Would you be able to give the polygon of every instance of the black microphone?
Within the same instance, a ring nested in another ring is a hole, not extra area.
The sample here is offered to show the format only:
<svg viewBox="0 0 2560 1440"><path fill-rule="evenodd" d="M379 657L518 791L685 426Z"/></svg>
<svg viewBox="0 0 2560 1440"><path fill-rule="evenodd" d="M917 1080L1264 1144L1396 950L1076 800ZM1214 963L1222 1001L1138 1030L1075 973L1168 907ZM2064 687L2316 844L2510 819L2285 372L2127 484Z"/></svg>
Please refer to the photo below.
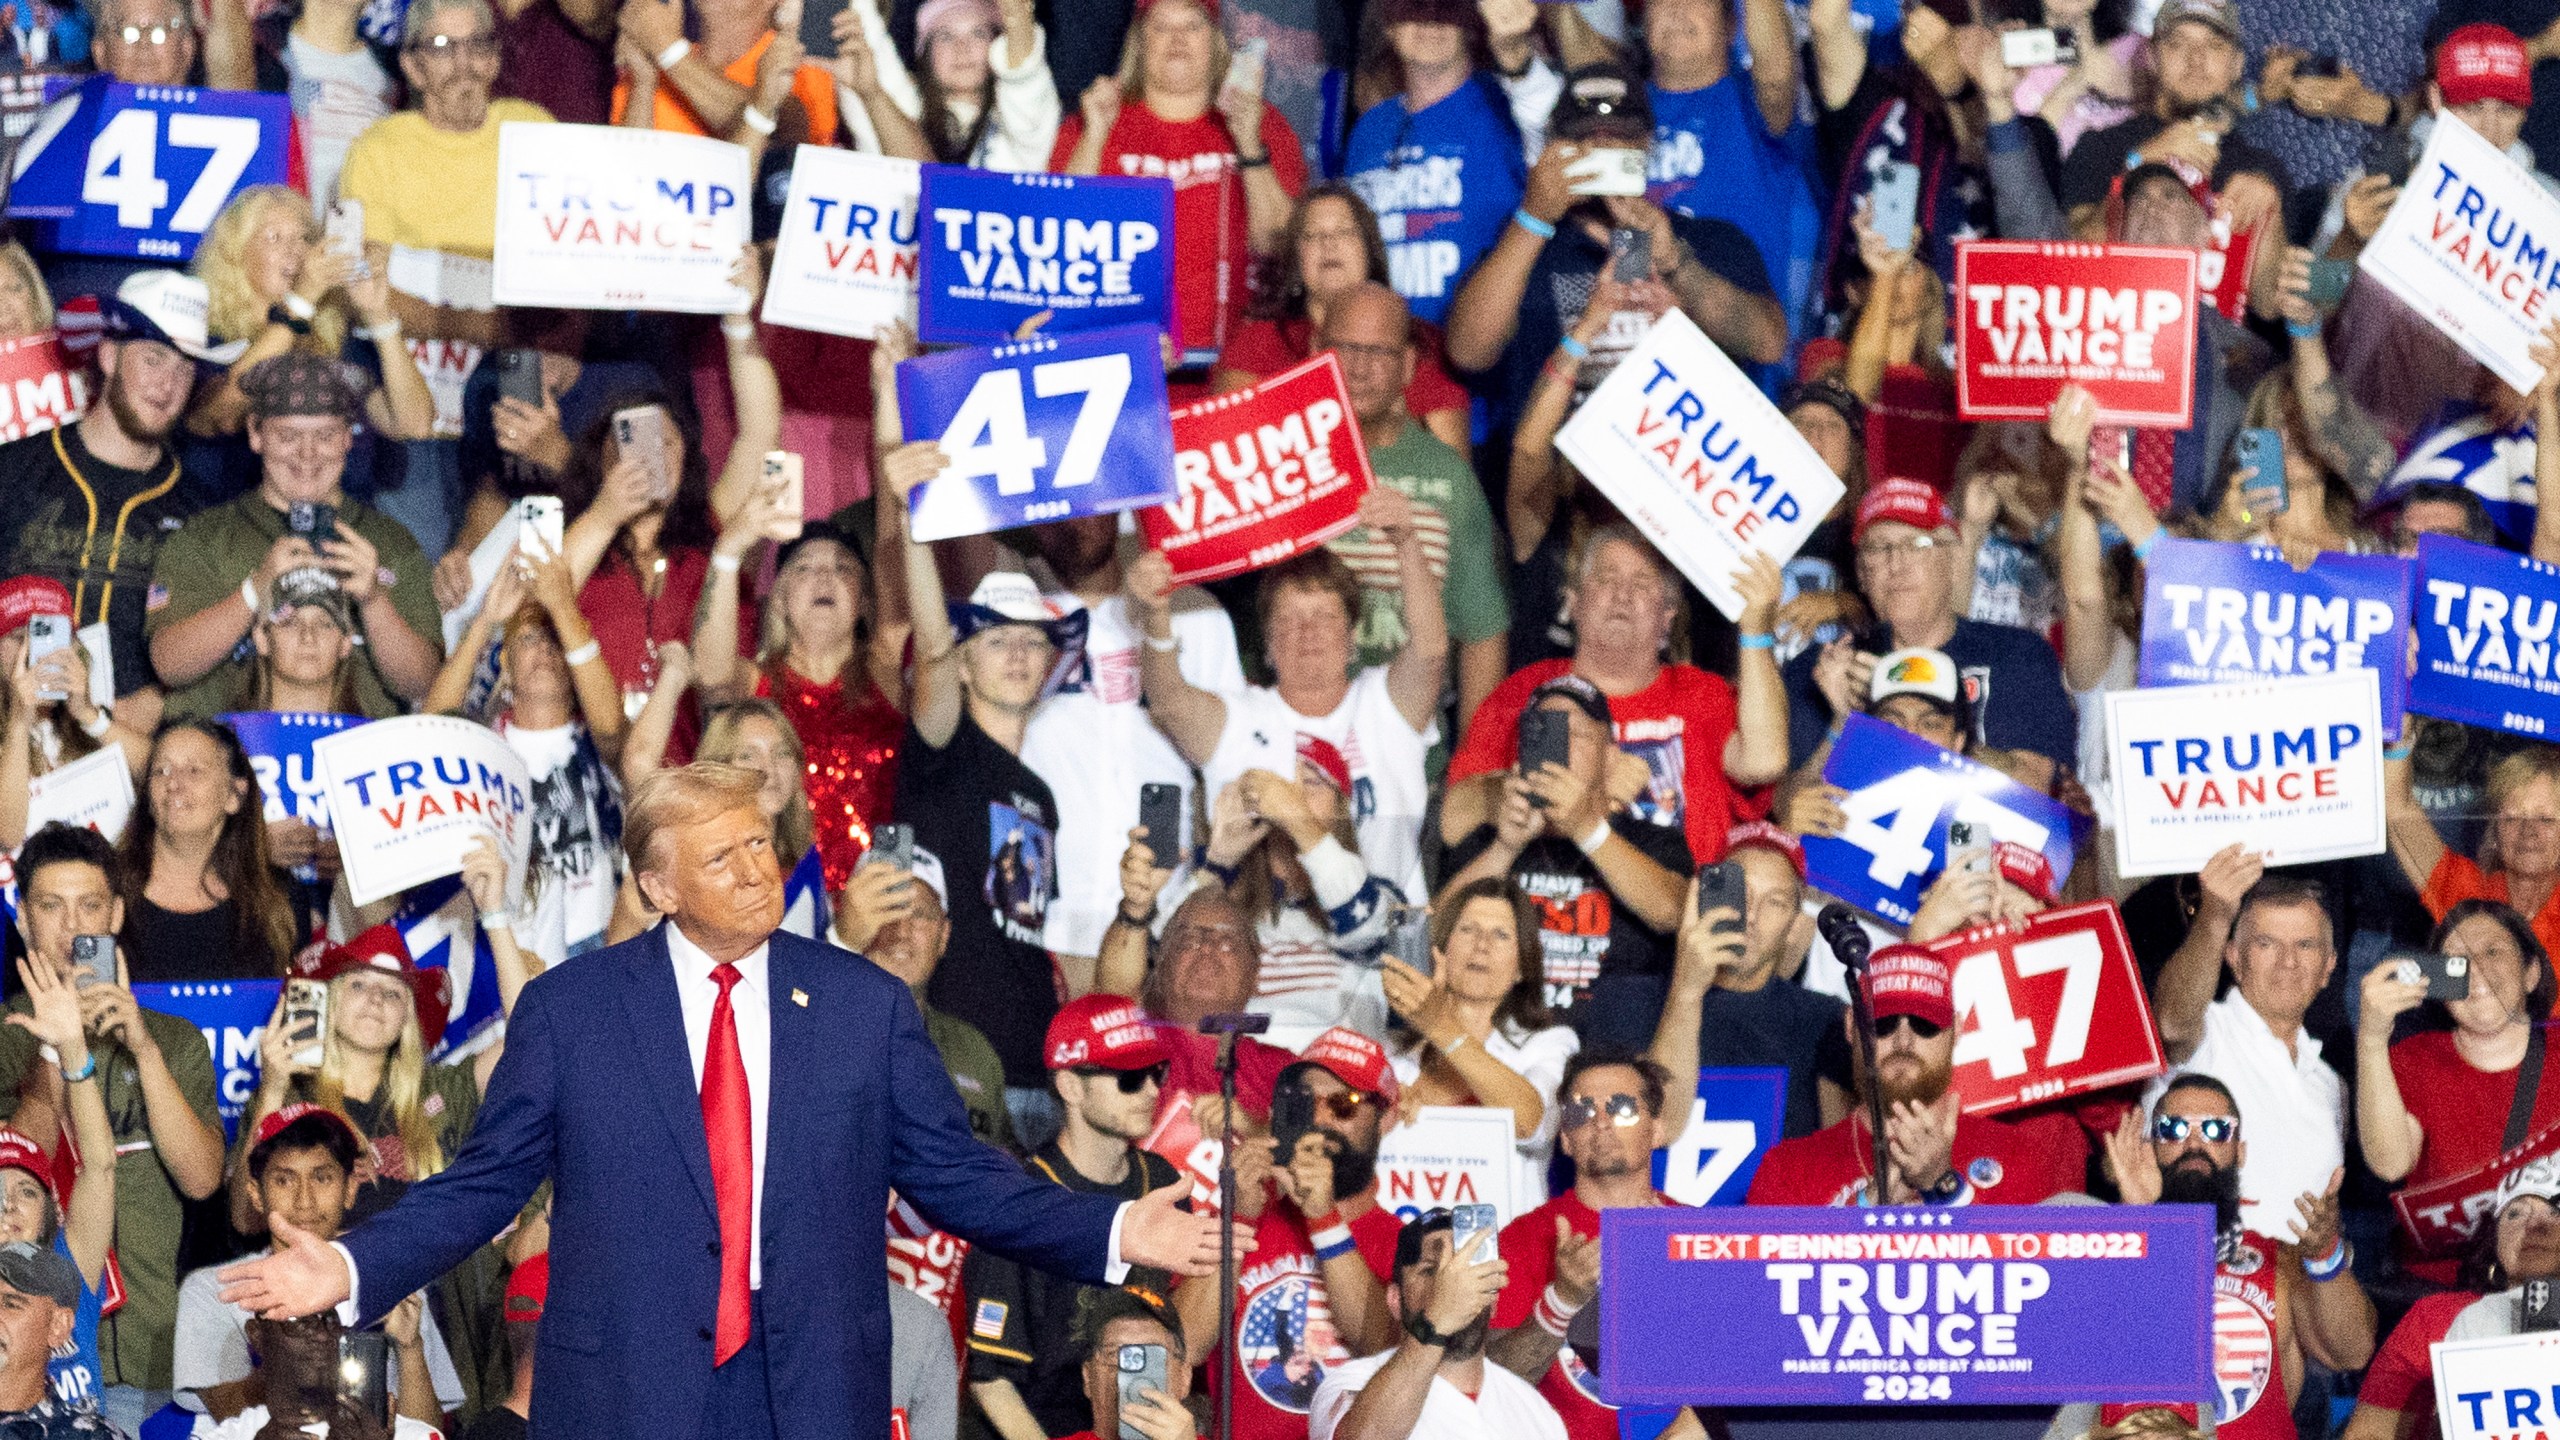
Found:
<svg viewBox="0 0 2560 1440"><path fill-rule="evenodd" d="M1265 1033L1270 1027L1271 1019L1270 1015L1245 1012L1211 1014L1203 1018L1197 1026L1199 1033L1232 1036Z"/></svg>
<svg viewBox="0 0 2560 1440"><path fill-rule="evenodd" d="M1849 906L1835 901L1822 907L1817 916L1817 930L1842 965L1852 973L1862 973L1866 967L1872 947L1872 937Z"/></svg>

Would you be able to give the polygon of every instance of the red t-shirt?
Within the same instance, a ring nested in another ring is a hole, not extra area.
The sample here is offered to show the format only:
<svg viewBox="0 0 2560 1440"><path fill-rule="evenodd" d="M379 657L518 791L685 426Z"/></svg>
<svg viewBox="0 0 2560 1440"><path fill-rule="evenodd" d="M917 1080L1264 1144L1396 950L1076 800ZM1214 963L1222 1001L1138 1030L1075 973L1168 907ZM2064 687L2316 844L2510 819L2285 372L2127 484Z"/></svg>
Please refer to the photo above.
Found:
<svg viewBox="0 0 2560 1440"><path fill-rule="evenodd" d="M1142 101L1124 104L1104 143L1099 174L1167 178L1174 186L1174 309L1178 344L1184 350L1222 351L1230 335L1242 327L1251 263L1244 189L1233 139L1223 114L1213 108L1190 122L1164 121ZM1264 106L1261 141L1280 186L1293 198L1303 190L1307 177L1301 143L1276 107ZM1083 135L1082 114L1070 113L1061 123L1050 166L1063 172Z"/></svg>
<svg viewBox="0 0 2560 1440"><path fill-rule="evenodd" d="M1958 1117L1952 1161L1968 1180L1972 1204L2036 1204L2059 1192L2082 1189L2087 1152L2085 1139L2067 1116L2043 1117L2023 1125L1968 1114ZM1868 1157L1873 1147L1862 1110L1814 1134L1783 1141L1769 1151L1748 1189L1747 1205L1835 1206L1853 1204L1870 1171Z"/></svg>
<svg viewBox="0 0 2560 1440"><path fill-rule="evenodd" d="M1168 1075L1160 1093L1159 1116L1180 1096L1217 1097L1221 1092L1217 1065L1219 1038L1158 1020L1152 1022L1158 1037L1171 1050ZM1268 1117L1278 1074L1300 1057L1250 1036L1239 1037L1238 1102L1243 1112L1258 1118Z"/></svg>
<svg viewBox="0 0 2560 1440"><path fill-rule="evenodd" d="M2213 1392L2218 1436L2233 1440L2296 1440L2297 1432L2291 1415L2277 1321L2279 1251L2275 1242L2245 1231L2234 1254L2214 1270ZM2111 1424L2147 1402L2112 1403L2101 1408L2100 1424Z"/></svg>
<svg viewBox="0 0 2560 1440"><path fill-rule="evenodd" d="M637 713L633 697L644 701L657 682L656 647L672 642L690 643L694 614L708 571L708 551L681 546L664 552L665 575L657 597L651 600L631 559L617 546L609 550L580 591L578 603L630 713ZM671 744L666 763L681 764L690 758L694 725L683 724L680 747Z"/></svg>
<svg viewBox="0 0 2560 1440"><path fill-rule="evenodd" d="M1239 1262L1235 1343L1227 1348L1232 1358L1213 1368L1212 1400L1219 1385L1237 1382L1232 1431L1237 1440L1306 1440L1311 1399L1328 1371L1354 1358L1335 1331L1325 1282L1302 1220L1291 1207L1275 1198L1268 1203L1254 1228L1255 1250ZM1363 1259L1384 1286L1391 1278L1395 1236L1401 1225L1392 1211L1376 1208L1349 1224Z"/></svg>
<svg viewBox="0 0 2560 1440"><path fill-rule="evenodd" d="M2391 1047L2389 1060L2404 1103L2423 1128L2424 1140L2417 1162L2405 1183L2415 1188L2478 1169L2496 1157L2515 1096L2519 1070L2491 1073L2476 1069L2458 1055L2450 1031L2422 1032ZM2545 1064L2526 1134L2536 1134L2560 1121L2560 1063ZM2403 1266L2438 1284L2452 1284L2459 1267L2458 1259L2423 1260L2404 1255Z"/></svg>
<svg viewBox="0 0 2560 1440"><path fill-rule="evenodd" d="M1305 318L1252 320L1233 334L1220 356L1217 368L1244 372L1258 379L1267 379L1309 359L1315 351L1312 322ZM1442 410L1468 408L1471 396L1448 375L1444 362L1444 343L1438 327L1417 320L1412 326L1415 369L1404 395L1407 412L1420 418Z"/></svg>
<svg viewBox="0 0 2560 1440"><path fill-rule="evenodd" d="M2358 1403L2414 1416L2418 1425L2409 1440L2431 1440L2439 1433L2434 1403L2431 1346L2444 1340L2454 1319L2465 1307L2483 1297L2477 1291L2453 1291L2429 1295L2417 1301L2382 1343L2369 1364L2357 1396Z"/></svg>
<svg viewBox="0 0 2560 1440"><path fill-rule="evenodd" d="M1569 1190L1513 1221L1499 1232L1500 1255L1509 1267L1505 1284L1494 1308L1492 1326L1501 1331L1532 1323L1532 1312L1554 1275L1557 1218L1562 1217L1578 1237L1595 1237L1600 1231L1600 1213ZM1618 1410L1599 1399L1597 1380L1567 1344L1539 1379L1536 1388L1562 1418L1569 1440L1618 1440ZM1656 1191L1657 1202L1668 1206L1679 1202Z"/></svg>
<svg viewBox="0 0 2560 1440"><path fill-rule="evenodd" d="M1619 747L1645 760L1653 775L1649 788L1629 813L1654 824L1683 827L1695 862L1703 865L1722 858L1726 835L1736 821L1736 796L1723 771L1723 752L1738 723L1732 687L1722 678L1690 665L1669 665L1643 691L1609 698L1614 736ZM1530 665L1503 680L1477 710L1449 764L1448 779L1453 782L1516 766L1519 720L1538 685L1571 671L1571 660L1559 659Z"/></svg>

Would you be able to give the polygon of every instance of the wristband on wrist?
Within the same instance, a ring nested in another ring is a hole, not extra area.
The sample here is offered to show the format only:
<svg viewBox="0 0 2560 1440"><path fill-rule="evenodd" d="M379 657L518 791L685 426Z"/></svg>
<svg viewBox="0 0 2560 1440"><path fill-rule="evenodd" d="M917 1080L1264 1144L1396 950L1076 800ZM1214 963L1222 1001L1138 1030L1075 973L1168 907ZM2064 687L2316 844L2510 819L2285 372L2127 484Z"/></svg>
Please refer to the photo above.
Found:
<svg viewBox="0 0 2560 1440"><path fill-rule="evenodd" d="M756 331L753 317L742 314L722 316L719 327L725 337L735 342L754 338Z"/></svg>
<svg viewBox="0 0 2560 1440"><path fill-rule="evenodd" d="M281 303L270 307L266 317L268 323L282 326L297 337L311 334L312 327L308 318L298 318Z"/></svg>
<svg viewBox="0 0 2560 1440"><path fill-rule="evenodd" d="M254 621L260 610L259 599L254 583L254 576L243 580L240 592L240 596Z"/></svg>
<svg viewBox="0 0 2560 1440"><path fill-rule="evenodd" d="M1133 916L1129 913L1125 902L1115 911L1118 922L1129 927L1145 930L1151 927L1153 917L1151 913Z"/></svg>
<svg viewBox="0 0 2560 1440"><path fill-rule="evenodd" d="M1774 650L1777 642L1773 633L1763 633L1751 634L1747 633L1739 636L1737 641L1739 648L1746 650Z"/></svg>
<svg viewBox="0 0 2560 1440"><path fill-rule="evenodd" d="M1179 635L1171 635L1160 638L1150 634L1143 637L1146 645L1150 650L1160 653L1174 653L1182 647Z"/></svg>
<svg viewBox="0 0 2560 1440"><path fill-rule="evenodd" d="M1311 1237L1311 1244L1320 1263L1355 1255L1358 1247L1346 1228L1337 1227L1331 1231ZM1339 1240L1329 1240L1327 1236L1339 1236Z"/></svg>
<svg viewBox="0 0 2560 1440"><path fill-rule="evenodd" d="M1587 360L1591 353L1588 345L1571 334L1566 334L1560 338L1557 348L1560 353L1578 362Z"/></svg>
<svg viewBox="0 0 2560 1440"><path fill-rule="evenodd" d="M493 935L504 933L512 939L514 934L510 918L504 913L483 913L478 918L478 927L482 932Z"/></svg>
<svg viewBox="0 0 2560 1440"><path fill-rule="evenodd" d="M775 134L777 127L776 118L767 115L754 105L748 105L741 110L740 122L760 136L770 137Z"/></svg>
<svg viewBox="0 0 2560 1440"><path fill-rule="evenodd" d="M1541 1330L1560 1339L1567 1335L1571 1322L1580 1307L1563 1304L1555 1285L1550 1281L1533 1308L1531 1317Z"/></svg>
<svg viewBox="0 0 2560 1440"><path fill-rule="evenodd" d="M568 652L563 657L566 664L573 669L599 659L601 655L600 641L592 639Z"/></svg>
<svg viewBox="0 0 2560 1440"><path fill-rule="evenodd" d="M662 72L671 71L693 52L694 45L689 39L679 38L655 56L655 67Z"/></svg>
<svg viewBox="0 0 2560 1440"><path fill-rule="evenodd" d="M312 301L295 292L288 291L282 298L281 305L294 318L307 323L316 317L317 308Z"/></svg>
<svg viewBox="0 0 2560 1440"><path fill-rule="evenodd" d="M1272 163L1268 152L1260 155L1249 157L1239 155L1237 163L1239 169L1252 169L1268 167Z"/></svg>
<svg viewBox="0 0 2560 1440"><path fill-rule="evenodd" d="M2316 1283L2335 1279L2348 1268L2352 1258L2352 1247L2342 1234L2328 1253L2316 1260L2307 1259L2302 1263L2306 1278Z"/></svg>
<svg viewBox="0 0 2560 1440"><path fill-rule="evenodd" d="M112 727L114 722L112 714L106 709L100 708L95 711L89 721L81 722L81 728L88 737L94 740L103 738Z"/></svg>
<svg viewBox="0 0 2560 1440"><path fill-rule="evenodd" d="M2386 745L2383 754L2387 761L2404 761L2410 758L2414 746L2408 742L2396 745Z"/></svg>
<svg viewBox="0 0 2560 1440"><path fill-rule="evenodd" d="M2131 547L2134 557L2138 560L2147 560L2163 532L2156 528L2152 533Z"/></svg>
<svg viewBox="0 0 2560 1440"><path fill-rule="evenodd" d="M403 334L401 323L395 318L389 318L369 326L366 336L373 341L378 349L398 342Z"/></svg>
<svg viewBox="0 0 2560 1440"><path fill-rule="evenodd" d="M1556 233L1556 226L1533 215L1523 207L1515 210L1512 220L1522 229L1542 240L1552 239Z"/></svg>
<svg viewBox="0 0 2560 1440"><path fill-rule="evenodd" d="M715 552L710 561L711 568L722 573L737 574L742 568L742 557L724 552Z"/></svg>
<svg viewBox="0 0 2560 1440"><path fill-rule="evenodd" d="M1462 1031L1452 1040L1445 1043L1433 1042L1445 1057L1452 1057L1465 1047L1471 1038Z"/></svg>
<svg viewBox="0 0 2560 1440"><path fill-rule="evenodd" d="M79 1083L93 1078L98 1070L94 1052L84 1055L84 1064L77 1073L64 1069L59 1070L66 1083Z"/></svg>
<svg viewBox="0 0 2560 1440"><path fill-rule="evenodd" d="M2286 334L2295 339L2311 339L2319 337L2322 332L2322 327L2317 321L2306 323L2298 323L2287 319L2285 323Z"/></svg>
<svg viewBox="0 0 2560 1440"><path fill-rule="evenodd" d="M1577 841L1578 846L1586 856L1595 855L1608 841L1613 833L1607 819L1604 817L1596 821L1592 831Z"/></svg>

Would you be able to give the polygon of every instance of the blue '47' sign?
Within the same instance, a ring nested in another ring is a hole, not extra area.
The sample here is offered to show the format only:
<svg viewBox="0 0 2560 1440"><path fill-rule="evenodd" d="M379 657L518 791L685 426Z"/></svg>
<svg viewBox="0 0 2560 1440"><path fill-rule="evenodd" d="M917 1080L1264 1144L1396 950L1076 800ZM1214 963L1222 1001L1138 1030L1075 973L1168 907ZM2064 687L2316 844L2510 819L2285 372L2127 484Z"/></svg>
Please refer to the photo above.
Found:
<svg viewBox="0 0 2560 1440"><path fill-rule="evenodd" d="M1848 822L1837 837L1805 837L1808 876L1815 888L1902 926L1911 923L1926 887L1943 871L1948 857L1948 823L1961 819L1978 826L1977 844L2010 841L2044 853L2058 888L2069 875L2083 818L2054 800L1995 771L1871 717L1854 714L1847 719L1824 770L1824 780L1849 792L1842 806Z"/></svg>
<svg viewBox="0 0 2560 1440"><path fill-rule="evenodd" d="M82 254L187 261L231 196L246 186L289 183L293 116L286 96L184 87L136 87L96 76L54 101L22 144L16 159L8 213L52 221L44 242L52 249Z"/></svg>
<svg viewBox="0 0 2560 1440"><path fill-rule="evenodd" d="M1169 502L1176 497L1172 437L1156 327L1122 326L983 349L952 351L903 362L898 371L898 402L907 437L937 440L950 458L950 466L911 495L911 534L920 543Z"/></svg>

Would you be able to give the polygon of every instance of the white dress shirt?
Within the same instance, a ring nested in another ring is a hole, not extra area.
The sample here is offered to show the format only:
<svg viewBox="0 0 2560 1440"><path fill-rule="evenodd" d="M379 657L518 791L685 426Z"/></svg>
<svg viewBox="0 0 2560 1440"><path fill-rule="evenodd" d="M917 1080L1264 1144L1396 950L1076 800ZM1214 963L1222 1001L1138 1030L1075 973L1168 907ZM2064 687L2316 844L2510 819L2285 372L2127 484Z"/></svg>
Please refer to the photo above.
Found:
<svg viewBox="0 0 2560 1440"><path fill-rule="evenodd" d="M734 1024L749 1091L754 1168L749 1281L751 1289L761 1287L761 1213L765 1187L772 1038L767 942L734 962L742 975L731 991ZM675 974L692 1072L699 1093L719 986L711 974L717 963L690 940L676 923L661 925ZM1117 1285L1125 1279L1130 1264L1121 1255L1121 1235L1131 1202L1124 1202L1114 1214L1107 1250L1105 1284ZM352 1256L344 1246L331 1242L349 1271L349 1299L338 1307L342 1324L354 1326L360 1282Z"/></svg>
<svg viewBox="0 0 2560 1440"><path fill-rule="evenodd" d="M1483 1366L1480 1390L1473 1398L1436 1370L1408 1440L1567 1440L1565 1426L1550 1402L1528 1382L1488 1360ZM1361 1393L1397 1352L1393 1348L1328 1370L1310 1405L1309 1440L1331 1440Z"/></svg>
<svg viewBox="0 0 2560 1440"><path fill-rule="evenodd" d="M2219 1080L2230 1090L2239 1110L2247 1155L2241 1171L2243 1225L2263 1237L2290 1242L2303 1224L2295 1201L2304 1194L2320 1195L2345 1157L2346 1092L2343 1080L2324 1060L2318 1042L2298 1027L2289 1048L2236 988L2206 1008L2200 1042L2192 1056L2145 1089L2145 1108L2156 1102L2176 1075L2201 1073Z"/></svg>
<svg viewBox="0 0 2560 1440"><path fill-rule="evenodd" d="M749 1287L761 1288L760 1232L769 1118L772 1034L767 941L733 963L742 977L732 988L731 999L737 1041L749 1090L753 1163ZM711 976L718 963L695 945L676 924L662 926L676 978L691 1067L699 1095L719 986Z"/></svg>

